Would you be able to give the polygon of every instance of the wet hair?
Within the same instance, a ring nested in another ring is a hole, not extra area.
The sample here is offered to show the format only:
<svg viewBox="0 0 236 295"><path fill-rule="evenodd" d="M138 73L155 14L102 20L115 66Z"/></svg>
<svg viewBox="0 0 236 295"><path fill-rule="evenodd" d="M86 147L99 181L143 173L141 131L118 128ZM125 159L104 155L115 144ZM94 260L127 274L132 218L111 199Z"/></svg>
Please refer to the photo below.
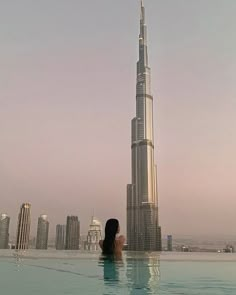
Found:
<svg viewBox="0 0 236 295"><path fill-rule="evenodd" d="M108 219L105 226L105 238L103 242L103 254L108 255L112 255L114 252L115 244L115 240L119 225L119 221L116 219Z"/></svg>

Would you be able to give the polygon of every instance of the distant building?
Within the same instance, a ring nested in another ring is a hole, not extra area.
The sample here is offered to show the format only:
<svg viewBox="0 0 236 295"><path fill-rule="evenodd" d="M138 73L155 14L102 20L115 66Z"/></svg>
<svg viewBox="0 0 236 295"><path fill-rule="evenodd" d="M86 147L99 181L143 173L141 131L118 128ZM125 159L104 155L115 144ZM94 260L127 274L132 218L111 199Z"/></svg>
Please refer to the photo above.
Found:
<svg viewBox="0 0 236 295"><path fill-rule="evenodd" d="M172 236L173 235L168 235L167 238L167 251L173 251Z"/></svg>
<svg viewBox="0 0 236 295"><path fill-rule="evenodd" d="M234 253L234 246L230 245L227 245L225 249L222 250L226 253Z"/></svg>
<svg viewBox="0 0 236 295"><path fill-rule="evenodd" d="M68 250L77 250L79 249L80 233L80 224L77 216L67 216L66 231L66 245L65 249Z"/></svg>
<svg viewBox="0 0 236 295"><path fill-rule="evenodd" d="M47 215L41 215L38 219L37 235L36 242L36 249L42 249L46 250L48 246L48 239L49 227L49 223L47 219Z"/></svg>
<svg viewBox="0 0 236 295"><path fill-rule="evenodd" d="M30 237L29 242L29 248L34 249L36 248L36 237L32 236L34 237Z"/></svg>
<svg viewBox="0 0 236 295"><path fill-rule="evenodd" d="M92 251L96 251L100 249L99 244L100 239L101 241L102 235L102 229L101 224L98 220L93 217L92 216L91 224L90 224L87 237L86 250Z"/></svg>
<svg viewBox="0 0 236 295"><path fill-rule="evenodd" d="M20 212L18 218L17 234L16 245L16 249L19 250L23 250L28 249L29 245L30 226L31 222L31 217L30 213L31 209L31 205L28 203L23 203L20 209Z"/></svg>
<svg viewBox="0 0 236 295"><path fill-rule="evenodd" d="M56 227L56 237L55 246L57 250L63 250L65 249L66 233L66 225L60 225L59 223Z"/></svg>
<svg viewBox="0 0 236 295"><path fill-rule="evenodd" d="M189 246L182 245L181 248L181 252L191 252Z"/></svg>
<svg viewBox="0 0 236 295"><path fill-rule="evenodd" d="M6 249L8 248L9 236L9 231L10 217L6 214L1 214L0 217L0 249Z"/></svg>

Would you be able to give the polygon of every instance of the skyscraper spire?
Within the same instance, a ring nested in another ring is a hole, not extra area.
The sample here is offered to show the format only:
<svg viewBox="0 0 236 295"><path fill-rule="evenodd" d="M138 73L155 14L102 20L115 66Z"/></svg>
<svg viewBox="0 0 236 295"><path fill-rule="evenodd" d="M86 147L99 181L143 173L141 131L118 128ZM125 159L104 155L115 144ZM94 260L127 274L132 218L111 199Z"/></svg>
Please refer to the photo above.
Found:
<svg viewBox="0 0 236 295"><path fill-rule="evenodd" d="M144 24L145 20L145 9L143 4L143 0L141 0L141 14L140 18L141 22L143 22Z"/></svg>
<svg viewBox="0 0 236 295"><path fill-rule="evenodd" d="M143 250L152 251L161 250L161 231L158 219L158 207L156 169L154 162L154 147L153 124L153 97L151 91L151 70L148 64L147 31L147 27L145 23L145 8L141 0L141 14L140 23L139 46L139 59L137 63L136 98L136 115L132 122L132 138L131 142L132 154L132 183L127 185L127 237L129 250Z"/></svg>

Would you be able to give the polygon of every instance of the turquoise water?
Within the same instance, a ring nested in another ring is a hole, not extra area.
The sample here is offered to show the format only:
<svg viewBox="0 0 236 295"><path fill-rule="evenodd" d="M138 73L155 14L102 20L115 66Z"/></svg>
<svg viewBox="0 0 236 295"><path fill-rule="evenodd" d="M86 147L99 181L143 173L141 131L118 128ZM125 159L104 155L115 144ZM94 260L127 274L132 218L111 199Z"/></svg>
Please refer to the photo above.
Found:
<svg viewBox="0 0 236 295"><path fill-rule="evenodd" d="M0 251L0 289L3 295L14 295L12 294L25 295L54 295L69 294L74 295L105 294L103 295L114 294L130 295L147 294L172 294L193 295L204 294L202 295L236 294L236 254L211 254L177 253L163 254L159 255L155 253L147 254L124 253L123 258L116 261L102 258L99 254L93 254L77 252L51 251L30 251L24 254L20 259L13 256L14 252L6 251Z"/></svg>

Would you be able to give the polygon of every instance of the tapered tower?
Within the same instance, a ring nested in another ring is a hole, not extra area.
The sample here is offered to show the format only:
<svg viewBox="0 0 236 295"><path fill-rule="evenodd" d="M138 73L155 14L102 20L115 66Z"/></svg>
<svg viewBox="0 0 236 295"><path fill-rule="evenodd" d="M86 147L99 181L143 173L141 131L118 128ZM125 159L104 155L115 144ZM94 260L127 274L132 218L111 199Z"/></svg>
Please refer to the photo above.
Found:
<svg viewBox="0 0 236 295"><path fill-rule="evenodd" d="M137 63L136 99L136 115L132 122L131 132L132 166L132 184L128 184L127 189L127 241L129 250L144 251L161 251L161 231L158 219L158 206L157 183L157 170L154 161L154 147L153 124L153 97L151 91L151 72L148 61L147 34L147 28L145 20L145 9L142 0L141 3L140 29L139 40L139 59Z"/></svg>

